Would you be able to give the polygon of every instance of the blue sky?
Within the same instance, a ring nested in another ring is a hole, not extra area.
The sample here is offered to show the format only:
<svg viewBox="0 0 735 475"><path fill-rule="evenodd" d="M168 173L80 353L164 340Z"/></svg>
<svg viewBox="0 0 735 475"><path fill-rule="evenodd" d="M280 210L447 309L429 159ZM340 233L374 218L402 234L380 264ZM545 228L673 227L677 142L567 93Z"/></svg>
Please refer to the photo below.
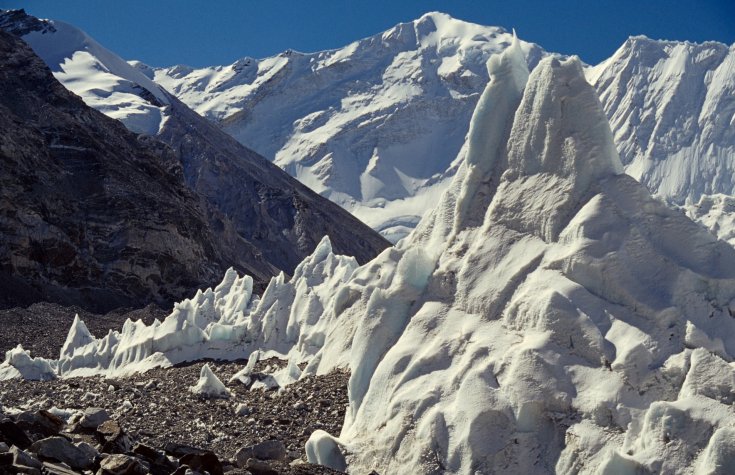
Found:
<svg viewBox="0 0 735 475"><path fill-rule="evenodd" d="M288 48L308 52L343 46L353 41L382 31L400 22L409 21L428 11L443 11L457 18L482 24L515 28L522 39L535 42L550 51L579 55L584 61L593 64L611 55L629 35L644 34L653 38L697 41L716 40L731 44L735 41L735 0L645 0L531 1L456 0L452 1L382 0L363 1L341 0L121 0L0 0L0 8L23 8L36 16L64 20L83 29L105 46L127 59L138 59L156 67L183 63L195 66L230 63L243 56L264 57L276 54Z"/></svg>

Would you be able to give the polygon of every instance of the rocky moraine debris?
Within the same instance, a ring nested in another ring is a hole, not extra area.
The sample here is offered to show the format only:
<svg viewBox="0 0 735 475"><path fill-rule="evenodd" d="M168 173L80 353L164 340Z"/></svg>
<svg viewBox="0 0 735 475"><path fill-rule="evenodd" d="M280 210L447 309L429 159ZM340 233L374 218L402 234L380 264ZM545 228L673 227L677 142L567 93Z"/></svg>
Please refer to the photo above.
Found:
<svg viewBox="0 0 735 475"><path fill-rule="evenodd" d="M188 390L197 381L205 361L164 369L156 369L121 379L73 378L47 382L13 381L0 382L0 473L27 473L168 474L172 473L247 474L334 474L339 472L306 463L304 445L310 434L317 429L338 433L343 422L347 403L347 373L338 371L322 376L311 376L278 390L251 389L237 381L227 383L230 398L201 398ZM225 383L243 367L244 362L209 362L208 366ZM272 358L257 363L252 376L255 382L286 363Z"/></svg>

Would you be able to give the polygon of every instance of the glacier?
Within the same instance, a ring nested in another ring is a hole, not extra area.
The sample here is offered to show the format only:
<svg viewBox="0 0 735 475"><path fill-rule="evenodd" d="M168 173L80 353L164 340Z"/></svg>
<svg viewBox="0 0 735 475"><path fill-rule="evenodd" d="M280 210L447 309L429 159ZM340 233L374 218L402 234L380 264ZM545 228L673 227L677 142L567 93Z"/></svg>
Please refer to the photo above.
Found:
<svg viewBox="0 0 735 475"><path fill-rule="evenodd" d="M521 45L516 41L486 64L490 78L471 120L469 138L455 174L438 203L409 236L361 267L353 258L335 255L326 237L290 278L276 276L261 297L253 295L251 278L228 271L220 285L177 304L169 318L149 326L132 322L100 339L89 336L81 322L75 321L58 360L37 363L55 370L55 377L92 374L117 375L199 358L245 358L255 351L287 357L290 365L307 362L304 374L323 374L337 367L350 368L349 405L341 434L314 433L307 444L308 459L355 473L494 473L727 473L735 460L735 417L731 411L735 392L735 250L678 211L669 208L623 170L606 114L578 59L545 58L529 73ZM17 378L32 357L18 348L0 366L0 375Z"/></svg>

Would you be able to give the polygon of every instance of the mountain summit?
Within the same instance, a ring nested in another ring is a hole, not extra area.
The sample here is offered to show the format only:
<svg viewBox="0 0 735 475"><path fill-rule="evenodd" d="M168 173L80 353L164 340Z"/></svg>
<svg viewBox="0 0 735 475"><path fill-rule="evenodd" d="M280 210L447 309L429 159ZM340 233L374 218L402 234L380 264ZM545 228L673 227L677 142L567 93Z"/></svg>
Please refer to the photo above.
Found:
<svg viewBox="0 0 735 475"><path fill-rule="evenodd" d="M462 147L472 111L488 77L484 65L489 56L509 46L513 36L503 28L487 27L461 21L441 13L429 13L414 21L397 25L382 33L355 42L340 49L307 54L290 52L263 59L246 58L227 66L194 69L184 66L157 69L137 65L158 83L202 115L217 123L240 142L253 148L318 193L333 200L394 242L408 233L445 188L454 170L447 172L450 157L456 157ZM537 45L521 42L529 65L535 65L544 53Z"/></svg>

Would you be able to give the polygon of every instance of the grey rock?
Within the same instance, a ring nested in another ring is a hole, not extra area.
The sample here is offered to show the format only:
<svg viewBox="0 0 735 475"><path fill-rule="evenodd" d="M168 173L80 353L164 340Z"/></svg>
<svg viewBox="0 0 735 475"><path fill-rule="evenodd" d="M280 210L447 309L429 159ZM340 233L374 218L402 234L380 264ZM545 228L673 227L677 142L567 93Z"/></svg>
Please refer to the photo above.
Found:
<svg viewBox="0 0 735 475"><path fill-rule="evenodd" d="M286 448L282 442L277 440L268 440L257 444L240 449L235 455L235 459L238 467L246 467L248 459L269 460L283 460L287 457L287 452Z"/></svg>
<svg viewBox="0 0 735 475"><path fill-rule="evenodd" d="M14 473L19 473L31 475L41 475L42 473L41 469L34 467L29 467L27 466L14 464L11 468Z"/></svg>
<svg viewBox="0 0 735 475"><path fill-rule="evenodd" d="M65 424L63 420L56 416L45 410L41 410L36 412L30 411L23 412L16 416L16 424L23 430L28 433L35 434L39 434L46 438L58 434L64 428Z"/></svg>
<svg viewBox="0 0 735 475"><path fill-rule="evenodd" d="M262 460L254 459L248 459L244 466L252 475L279 475L279 472L267 462Z"/></svg>
<svg viewBox="0 0 735 475"><path fill-rule="evenodd" d="M152 475L167 475L173 472L178 468L178 464L169 459L164 453L144 444L137 444L133 449L133 453L138 457L148 462L150 467L149 470Z"/></svg>
<svg viewBox="0 0 735 475"><path fill-rule="evenodd" d="M9 446L4 442L0 442L0 453L4 453L9 451Z"/></svg>
<svg viewBox="0 0 735 475"><path fill-rule="evenodd" d="M108 453L125 453L132 449L133 442L129 435L122 429L117 421L113 420L108 420L97 427L96 433L99 441L102 446L102 451Z"/></svg>
<svg viewBox="0 0 735 475"><path fill-rule="evenodd" d="M30 447L30 451L35 453L42 459L55 461L64 463L73 469L88 469L93 465L94 461L85 450L81 449L63 437L55 436L49 438L43 439L36 442Z"/></svg>
<svg viewBox="0 0 735 475"><path fill-rule="evenodd" d="M9 450L9 453L13 454L13 465L20 465L40 469L42 468L42 463L28 453L14 446Z"/></svg>
<svg viewBox="0 0 735 475"><path fill-rule="evenodd" d="M198 453L189 453L182 456L179 460L182 466L185 465L196 471L209 473L211 475L223 475L223 467L217 456L212 451L205 451Z"/></svg>
<svg viewBox="0 0 735 475"><path fill-rule="evenodd" d="M55 463L43 462L43 473L47 475L76 475L79 473L71 469L68 465L61 463Z"/></svg>
<svg viewBox="0 0 735 475"><path fill-rule="evenodd" d="M104 310L150 302L169 303L190 295L192 290L218 281L226 268L198 197L184 183L180 164L169 147L159 142L132 134L121 124L86 106L81 99L64 88L53 76L48 68L21 39L0 30L0 162L0 266L0 304L24 304L42 300L81 305L89 309Z"/></svg>
<svg viewBox="0 0 735 475"><path fill-rule="evenodd" d="M97 473L99 475L144 475L148 473L148 467L142 462L139 459L122 454L114 454L108 456L101 461L100 468Z"/></svg>
<svg viewBox="0 0 735 475"><path fill-rule="evenodd" d="M81 427L89 429L95 429L103 423L110 420L110 415L105 409L101 408L87 408L84 413L79 423Z"/></svg>
<svg viewBox="0 0 735 475"><path fill-rule="evenodd" d="M0 437L7 443L17 446L22 449L26 449L31 445L31 441L22 429L11 420L9 419L4 419L0 418Z"/></svg>

